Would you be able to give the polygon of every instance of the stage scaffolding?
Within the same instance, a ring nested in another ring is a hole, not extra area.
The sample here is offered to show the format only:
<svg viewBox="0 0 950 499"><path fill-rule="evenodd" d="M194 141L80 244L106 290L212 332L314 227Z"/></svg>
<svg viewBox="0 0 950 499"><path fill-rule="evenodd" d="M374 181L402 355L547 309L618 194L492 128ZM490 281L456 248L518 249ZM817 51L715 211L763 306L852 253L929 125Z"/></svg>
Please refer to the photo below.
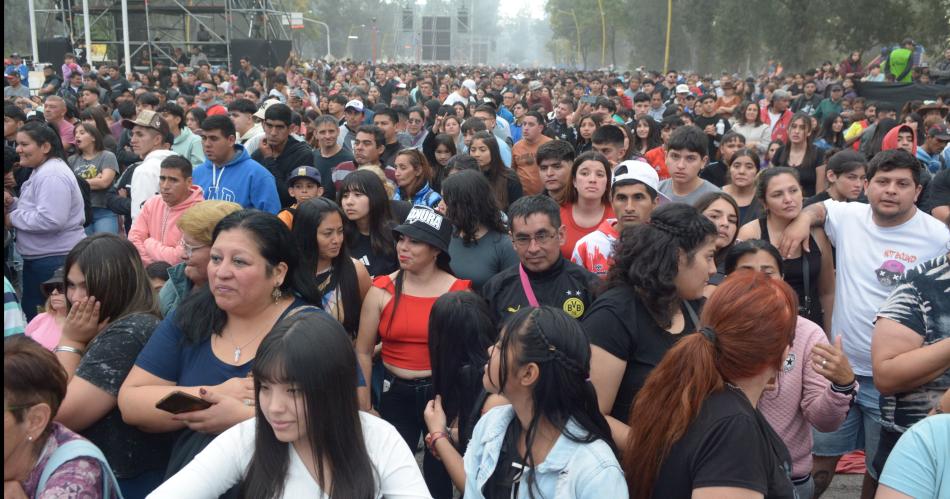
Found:
<svg viewBox="0 0 950 499"><path fill-rule="evenodd" d="M123 58L123 4L127 16L129 52L134 68L151 69L158 60L174 65L174 48L181 48L188 59L191 46L200 46L212 65L226 65L231 71L231 41L235 39L292 40L286 11L281 0L35 0L33 26L37 36L67 38L74 49L82 44L86 47L82 58L96 65L95 59L120 62ZM87 29L83 19L90 19Z"/></svg>

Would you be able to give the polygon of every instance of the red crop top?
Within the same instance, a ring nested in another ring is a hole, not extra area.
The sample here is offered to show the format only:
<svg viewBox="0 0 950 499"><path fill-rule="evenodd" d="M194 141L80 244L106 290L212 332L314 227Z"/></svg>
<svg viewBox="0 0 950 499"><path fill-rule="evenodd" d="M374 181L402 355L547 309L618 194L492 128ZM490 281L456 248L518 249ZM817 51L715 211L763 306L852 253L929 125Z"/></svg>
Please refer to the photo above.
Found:
<svg viewBox="0 0 950 499"><path fill-rule="evenodd" d="M381 353L384 363L403 369L418 371L431 370L431 366L428 347L428 326L431 309L438 297L417 297L402 293L399 299L398 309L393 313L394 298L387 303L382 312L378 332L382 342L382 349ZM383 289L395 297L395 285L387 274L374 279L373 286ZM448 291L462 291L471 289L471 281L457 278Z"/></svg>

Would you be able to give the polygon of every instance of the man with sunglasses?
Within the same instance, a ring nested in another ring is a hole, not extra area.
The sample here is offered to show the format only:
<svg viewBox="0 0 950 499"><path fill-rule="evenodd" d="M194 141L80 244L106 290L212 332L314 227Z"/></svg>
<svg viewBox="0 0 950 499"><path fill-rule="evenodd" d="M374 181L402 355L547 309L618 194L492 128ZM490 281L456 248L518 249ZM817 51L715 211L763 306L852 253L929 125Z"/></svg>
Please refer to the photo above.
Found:
<svg viewBox="0 0 950 499"><path fill-rule="evenodd" d="M199 84L196 88L197 93L196 97L197 105L207 113L207 116L222 115L228 115L228 111L223 102L217 98L217 88L214 83L205 81Z"/></svg>
<svg viewBox="0 0 950 499"><path fill-rule="evenodd" d="M503 271L491 278L482 288L481 292L499 323L509 315L524 307L547 305L560 308L577 320L582 317L593 301L592 289L598 285L598 278L593 274L562 257L560 249L565 237L565 228L561 223L559 206L553 199L545 195L522 197L510 205L508 213L511 226L510 233L514 248L519 258L519 264Z"/></svg>

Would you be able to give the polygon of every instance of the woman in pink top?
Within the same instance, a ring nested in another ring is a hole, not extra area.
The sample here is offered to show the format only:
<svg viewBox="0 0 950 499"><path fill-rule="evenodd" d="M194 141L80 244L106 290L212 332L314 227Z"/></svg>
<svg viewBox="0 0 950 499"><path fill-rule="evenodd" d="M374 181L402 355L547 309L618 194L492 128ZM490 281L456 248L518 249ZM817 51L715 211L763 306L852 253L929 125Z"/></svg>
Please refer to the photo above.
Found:
<svg viewBox="0 0 950 499"><path fill-rule="evenodd" d="M858 385L849 363L841 348L840 337L834 345L830 344L822 328L813 322L798 316L794 339L786 359L771 388L767 387L758 404L758 409L787 446L793 461L791 476L799 497L813 497L815 484L812 475L812 427L819 431L826 432L837 430L846 418L853 400L857 393ZM727 275L738 269L753 269L781 279L781 258L779 252L770 243L760 240L750 240L737 243L726 256L725 269Z"/></svg>
<svg viewBox="0 0 950 499"><path fill-rule="evenodd" d="M48 350L52 350L58 343L62 334L62 330L68 311L65 294L64 273L63 269L59 268L54 273L52 277L41 285L44 296L46 296L45 311L32 319L25 328L25 334L35 340Z"/></svg>

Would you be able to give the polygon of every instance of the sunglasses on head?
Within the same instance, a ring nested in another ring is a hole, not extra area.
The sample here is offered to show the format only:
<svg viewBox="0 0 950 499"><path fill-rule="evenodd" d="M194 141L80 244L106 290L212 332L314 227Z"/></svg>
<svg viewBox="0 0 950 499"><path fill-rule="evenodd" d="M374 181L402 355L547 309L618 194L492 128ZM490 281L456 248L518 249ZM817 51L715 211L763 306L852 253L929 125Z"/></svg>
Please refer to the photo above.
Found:
<svg viewBox="0 0 950 499"><path fill-rule="evenodd" d="M47 297L51 296L54 291L56 291L60 294L64 294L65 288L64 283L46 283L42 284L42 293Z"/></svg>

